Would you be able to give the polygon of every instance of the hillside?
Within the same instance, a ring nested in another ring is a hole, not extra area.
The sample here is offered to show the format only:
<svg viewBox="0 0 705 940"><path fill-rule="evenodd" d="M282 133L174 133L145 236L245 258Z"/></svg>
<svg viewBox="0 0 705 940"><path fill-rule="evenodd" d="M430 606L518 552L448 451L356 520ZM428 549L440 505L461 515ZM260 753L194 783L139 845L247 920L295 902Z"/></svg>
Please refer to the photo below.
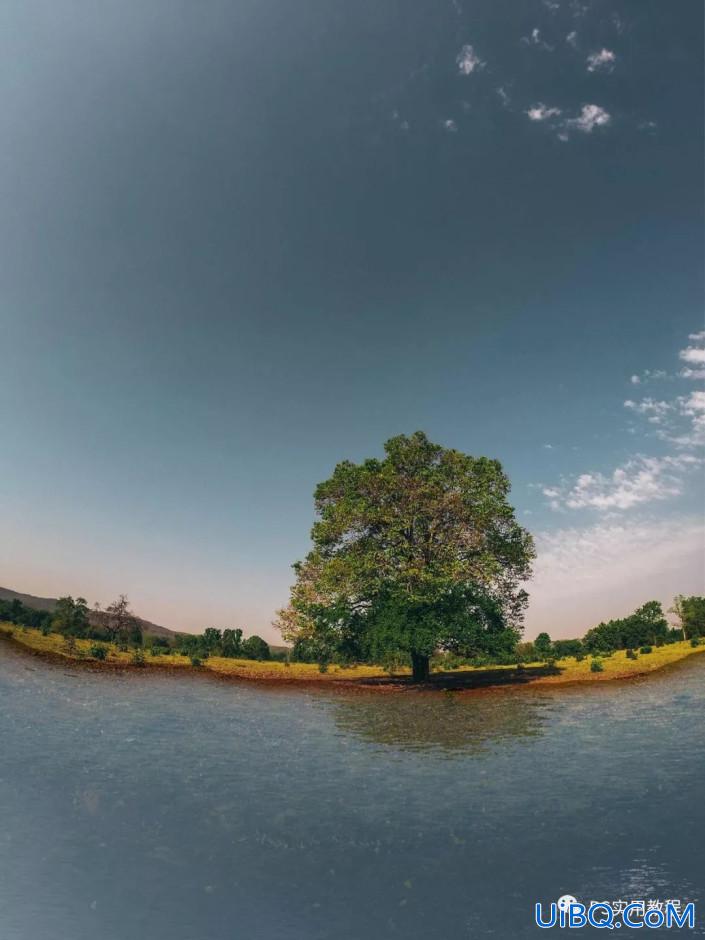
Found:
<svg viewBox="0 0 705 940"><path fill-rule="evenodd" d="M17 599L25 606L40 610L53 611L57 602L57 598L48 598L35 596L0 587L0 600L11 600ZM137 617L143 633L157 636L174 637L179 632ZM90 622L97 626L102 625L102 619L99 613L91 611L89 616Z"/></svg>

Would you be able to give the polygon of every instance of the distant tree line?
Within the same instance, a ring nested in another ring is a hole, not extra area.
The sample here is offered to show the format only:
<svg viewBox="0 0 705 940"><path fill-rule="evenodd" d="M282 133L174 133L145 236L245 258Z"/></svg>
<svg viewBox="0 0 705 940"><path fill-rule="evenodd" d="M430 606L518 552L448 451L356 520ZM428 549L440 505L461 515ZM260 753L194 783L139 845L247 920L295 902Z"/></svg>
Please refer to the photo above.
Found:
<svg viewBox="0 0 705 940"><path fill-rule="evenodd" d="M660 602L648 601L626 617L602 622L588 631L582 639L552 640L546 632L540 633L533 642L517 644L517 656L525 662L564 658L570 656L601 655L610 654L618 650L650 650L654 647L689 639L696 646L705 635L705 597L678 595L670 611L679 619L679 627L670 627Z"/></svg>
<svg viewBox="0 0 705 940"><path fill-rule="evenodd" d="M58 599L53 611L39 610L25 605L18 599L0 601L0 621L8 621L20 626L40 629L44 634L57 633L72 640L79 638L115 643L122 650L145 648L154 655L177 653L199 660L214 656L259 660L276 658L266 641L257 635L244 638L242 629L220 629L209 627L201 634L176 634L172 637L144 634L139 620L130 609L128 598L121 594L115 601L103 608L96 604L91 610L84 598L67 596Z"/></svg>

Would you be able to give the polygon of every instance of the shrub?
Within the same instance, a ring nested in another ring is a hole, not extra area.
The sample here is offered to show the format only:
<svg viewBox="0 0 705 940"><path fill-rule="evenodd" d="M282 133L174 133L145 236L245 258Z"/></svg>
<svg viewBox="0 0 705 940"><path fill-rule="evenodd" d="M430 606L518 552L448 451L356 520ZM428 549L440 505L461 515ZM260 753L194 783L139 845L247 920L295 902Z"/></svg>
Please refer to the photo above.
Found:
<svg viewBox="0 0 705 940"><path fill-rule="evenodd" d="M592 659L590 666L590 672L600 672L604 671L604 667L601 661L597 659Z"/></svg>
<svg viewBox="0 0 705 940"><path fill-rule="evenodd" d="M65 651L69 654L73 655L76 651L76 641L74 636L70 635L66 637L64 644Z"/></svg>
<svg viewBox="0 0 705 940"><path fill-rule="evenodd" d="M700 644L700 638L698 637L692 637L690 641L690 645L693 649L694 648L698 647Z"/></svg>
<svg viewBox="0 0 705 940"><path fill-rule="evenodd" d="M100 661L104 661L107 657L108 650L104 645L98 644L93 644L90 648L89 652L92 657Z"/></svg>
<svg viewBox="0 0 705 940"><path fill-rule="evenodd" d="M636 652L632 649L630 648L626 650L626 658L631 660L635 660L638 658Z"/></svg>
<svg viewBox="0 0 705 940"><path fill-rule="evenodd" d="M318 665L319 673L320 673L324 674L328 672L328 663L325 661L321 661Z"/></svg>
<svg viewBox="0 0 705 940"><path fill-rule="evenodd" d="M199 657L194 655L190 657L191 665L194 667L202 667L203 663L202 664L202 659Z"/></svg>
<svg viewBox="0 0 705 940"><path fill-rule="evenodd" d="M143 650L140 648L135 648L132 655L131 661L133 665L140 666L145 666L145 658Z"/></svg>
<svg viewBox="0 0 705 940"><path fill-rule="evenodd" d="M585 659L585 655L581 652L576 654L574 658L576 662L581 662Z"/></svg>
<svg viewBox="0 0 705 940"><path fill-rule="evenodd" d="M643 654L648 654L652 653L652 647L649 645L645 645L640 648L640 653Z"/></svg>

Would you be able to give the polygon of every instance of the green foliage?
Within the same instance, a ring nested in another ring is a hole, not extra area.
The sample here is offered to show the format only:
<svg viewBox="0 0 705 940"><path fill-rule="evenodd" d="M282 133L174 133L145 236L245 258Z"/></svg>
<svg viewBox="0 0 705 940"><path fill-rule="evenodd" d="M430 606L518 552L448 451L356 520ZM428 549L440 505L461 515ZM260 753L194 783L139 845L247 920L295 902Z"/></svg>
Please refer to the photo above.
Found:
<svg viewBox="0 0 705 940"><path fill-rule="evenodd" d="M705 637L705 597L699 596L688 596L678 595L674 600L672 611L679 617L682 633L684 639L691 639L695 637Z"/></svg>
<svg viewBox="0 0 705 940"><path fill-rule="evenodd" d="M648 654L652 653L652 647L649 645L644 645L639 649L640 654Z"/></svg>
<svg viewBox="0 0 705 940"><path fill-rule="evenodd" d="M194 655L190 657L190 661L192 666L197 668L202 666L204 661L199 657Z"/></svg>
<svg viewBox="0 0 705 940"><path fill-rule="evenodd" d="M604 667L602 663L599 659L593 659L590 664L590 671L595 673L604 671Z"/></svg>
<svg viewBox="0 0 705 940"><path fill-rule="evenodd" d="M49 611L41 611L24 605L19 599L7 600L0 599L0 621L4 621L14 623L24 628L31 627L42 630L46 627L47 633L50 632L50 623L52 615Z"/></svg>
<svg viewBox="0 0 705 940"><path fill-rule="evenodd" d="M294 565L297 576L289 608L280 612L278 624L284 638L294 643L312 643L337 651L343 646L350 657L379 661L390 655L410 656L416 679L427 677L429 657L440 649L469 657L485 651L493 655L513 654L527 598L519 583L528 576L534 552L531 537L516 521L508 501L509 483L498 462L442 448L419 432L386 441L384 458L338 464L331 478L318 486L314 495L317 518L312 531L313 548L304 562Z"/></svg>
<svg viewBox="0 0 705 940"><path fill-rule="evenodd" d="M139 647L134 649L132 654L131 661L133 665L140 666L145 666L145 658L144 651Z"/></svg>
<svg viewBox="0 0 705 940"><path fill-rule="evenodd" d="M86 637L89 631L88 608L85 598L79 597L74 600L70 595L58 599L51 621L52 631L76 637Z"/></svg>
<svg viewBox="0 0 705 940"><path fill-rule="evenodd" d="M588 631L583 641L583 645L588 652L607 652L619 649L634 648L646 644L651 645L656 643L659 639L664 640L668 637L669 629L660 603L656 601L648 601L628 617L601 623L596 627Z"/></svg>
<svg viewBox="0 0 705 940"><path fill-rule="evenodd" d="M638 657L636 653L633 649L629 648L626 652L626 658L632 660L636 660Z"/></svg>
<svg viewBox="0 0 705 940"><path fill-rule="evenodd" d="M269 645L260 637L256 635L252 635L242 642L242 655L246 658L256 660L270 660L270 652Z"/></svg>
<svg viewBox="0 0 705 940"><path fill-rule="evenodd" d="M690 645L693 649L694 648L698 647L701 643L701 641L699 637L693 637L690 641Z"/></svg>
<svg viewBox="0 0 705 940"><path fill-rule="evenodd" d="M553 647L549 634L545 632L539 633L534 641L534 647L537 658L544 661L552 655Z"/></svg>
<svg viewBox="0 0 705 940"><path fill-rule="evenodd" d="M221 655L226 657L237 658L242 655L242 642L243 630L239 629L227 629L223 630L221 648Z"/></svg>
<svg viewBox="0 0 705 940"><path fill-rule="evenodd" d="M554 655L558 659L569 657L576 657L582 655L583 649L581 639L564 639L562 640L554 640L552 646Z"/></svg>
<svg viewBox="0 0 705 940"><path fill-rule="evenodd" d="M89 651L91 657L100 661L106 660L108 652L107 646L97 643L91 646Z"/></svg>

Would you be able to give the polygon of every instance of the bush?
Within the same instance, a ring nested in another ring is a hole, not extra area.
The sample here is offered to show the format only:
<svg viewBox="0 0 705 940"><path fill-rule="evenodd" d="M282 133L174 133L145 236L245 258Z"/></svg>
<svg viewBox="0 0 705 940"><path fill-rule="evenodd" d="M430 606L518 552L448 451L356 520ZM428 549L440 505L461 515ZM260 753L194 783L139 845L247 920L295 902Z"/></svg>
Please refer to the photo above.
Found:
<svg viewBox="0 0 705 940"><path fill-rule="evenodd" d="M70 635L65 639L64 646L65 652L71 655L74 655L76 651L76 641L74 636Z"/></svg>
<svg viewBox="0 0 705 940"><path fill-rule="evenodd" d="M597 659L592 659L590 666L590 672L600 672L604 671L604 667L601 661Z"/></svg>
<svg viewBox="0 0 705 940"><path fill-rule="evenodd" d="M585 655L581 652L576 654L574 658L576 662L581 662L585 659Z"/></svg>
<svg viewBox="0 0 705 940"><path fill-rule="evenodd" d="M131 661L133 665L140 666L145 666L145 658L143 650L140 648L135 648L132 655Z"/></svg>
<svg viewBox="0 0 705 940"><path fill-rule="evenodd" d="M648 654L652 653L652 648L650 645L646 645L641 647L639 652L642 654Z"/></svg>
<svg viewBox="0 0 705 940"><path fill-rule="evenodd" d="M89 652L92 657L100 661L104 661L107 657L108 650L104 645L98 644L93 644L90 648Z"/></svg>
<svg viewBox="0 0 705 940"><path fill-rule="evenodd" d="M203 663L201 658L197 656L191 656L190 660L193 667L202 667Z"/></svg>
<svg viewBox="0 0 705 940"><path fill-rule="evenodd" d="M700 638L698 637L692 637L690 641L690 645L693 649L694 648L698 647L700 644Z"/></svg>
<svg viewBox="0 0 705 940"><path fill-rule="evenodd" d="M630 648L626 650L626 658L631 660L635 660L638 658L636 652L632 649Z"/></svg>

